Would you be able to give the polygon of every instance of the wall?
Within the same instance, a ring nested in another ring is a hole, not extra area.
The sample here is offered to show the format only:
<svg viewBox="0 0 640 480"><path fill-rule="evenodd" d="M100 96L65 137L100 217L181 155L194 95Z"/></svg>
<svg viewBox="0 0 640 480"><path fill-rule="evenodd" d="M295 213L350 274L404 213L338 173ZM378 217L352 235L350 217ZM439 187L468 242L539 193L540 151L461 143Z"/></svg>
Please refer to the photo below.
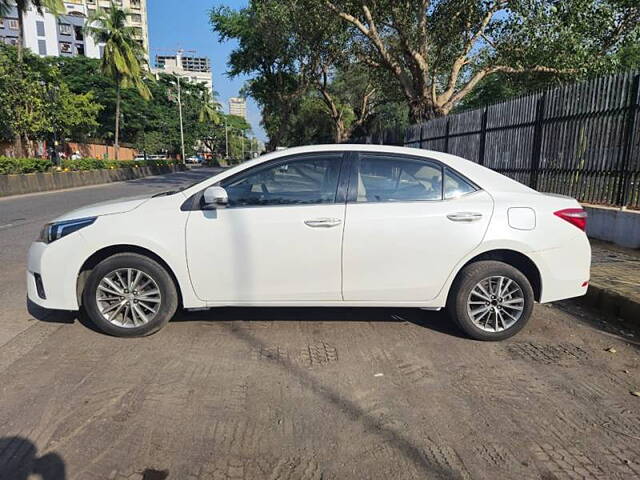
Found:
<svg viewBox="0 0 640 480"><path fill-rule="evenodd" d="M160 167L150 166L133 168L129 167L112 169L64 172L38 173L11 175L0 175L0 197L65 189L134 179L152 175L156 175L180 171L185 168L181 165L173 165Z"/></svg>
<svg viewBox="0 0 640 480"><path fill-rule="evenodd" d="M624 210L619 208L583 205L588 214L587 227L587 233L589 237L614 243L618 245L630 248L640 249L640 211Z"/></svg>
<svg viewBox="0 0 640 480"><path fill-rule="evenodd" d="M86 157L103 159L106 153L109 159L115 159L115 150L113 146L98 144L83 144L75 142L68 142L66 152L70 158L70 156L74 151L79 151L83 157ZM127 147L121 145L119 149L119 160L133 160L137 154L137 150Z"/></svg>

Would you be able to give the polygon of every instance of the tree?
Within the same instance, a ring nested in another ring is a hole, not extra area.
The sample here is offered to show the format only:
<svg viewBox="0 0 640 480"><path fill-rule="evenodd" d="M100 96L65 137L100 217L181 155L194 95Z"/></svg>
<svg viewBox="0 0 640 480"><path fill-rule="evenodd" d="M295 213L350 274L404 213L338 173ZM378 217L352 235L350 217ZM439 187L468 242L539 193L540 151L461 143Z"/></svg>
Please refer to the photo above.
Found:
<svg viewBox="0 0 640 480"><path fill-rule="evenodd" d="M630 39L637 39L640 17L640 6L632 0L414 0L324 0L328 11L341 18L353 33L352 51L359 61L373 69L384 69L394 77L407 103L412 121L416 122L446 114L484 79L498 73L542 72L548 75L573 76L604 67L612 54Z"/></svg>
<svg viewBox="0 0 640 480"><path fill-rule="evenodd" d="M242 93L253 97L261 107L263 125L269 136L268 150L273 150L279 145L288 125L289 120L309 86L309 79L303 66L305 62L299 43L292 41L292 32L296 31L295 18L290 15L290 9L288 3L271 0L251 1L248 7L236 11L228 7L217 7L210 12L210 19L214 30L222 40L236 39L238 45L229 58L229 74L234 77L243 74L251 74L253 78L246 83Z"/></svg>
<svg viewBox="0 0 640 480"><path fill-rule="evenodd" d="M28 52L24 52L23 60L19 63L17 48L10 46L0 46L0 131L6 140L20 138L20 143L16 145L17 155L25 155L22 146L26 146L26 155L32 155L31 141L46 139L53 134L80 140L98 126L96 119L102 107L94 101L93 93L74 94L63 81L60 71L45 60Z"/></svg>
<svg viewBox="0 0 640 480"><path fill-rule="evenodd" d="M134 28L127 26L127 19L129 12L119 8L112 2L108 9L100 9L88 19L86 29L89 34L99 43L105 44L101 67L102 73L113 80L116 88L116 98L114 140L115 159L118 160L119 150L120 120L120 108L122 88L135 87L138 91L141 97L148 100L151 96L151 92L143 80L145 76L144 67L144 57L145 53L141 45L136 41Z"/></svg>
<svg viewBox="0 0 640 480"><path fill-rule="evenodd" d="M201 103L198 115L198 120L202 123L209 122L215 125L219 124L221 118L220 113L221 105L216 101L214 99L211 93L207 88L201 93Z"/></svg>

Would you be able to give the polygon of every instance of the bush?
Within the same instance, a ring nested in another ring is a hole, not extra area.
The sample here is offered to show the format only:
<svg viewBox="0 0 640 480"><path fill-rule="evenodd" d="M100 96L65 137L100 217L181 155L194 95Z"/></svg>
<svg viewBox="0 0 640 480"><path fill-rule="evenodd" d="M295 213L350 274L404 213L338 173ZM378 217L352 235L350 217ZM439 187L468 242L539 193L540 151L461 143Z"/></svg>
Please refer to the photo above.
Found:
<svg viewBox="0 0 640 480"><path fill-rule="evenodd" d="M102 169L111 169L128 167L133 168L144 166L153 166L174 165L178 162L171 160L124 161L106 160L92 158L84 158L76 160L66 159L62 161L60 166L63 171L72 171ZM54 166L50 160L39 158L15 158L0 156L0 174L19 174L50 171L54 169Z"/></svg>
<svg viewBox="0 0 640 480"><path fill-rule="evenodd" d="M15 158L0 156L0 174L16 174L25 173L44 172L50 169L53 165L48 159L32 158Z"/></svg>
<svg viewBox="0 0 640 480"><path fill-rule="evenodd" d="M93 158L84 158L76 160L67 159L62 161L61 166L64 170L76 171L81 170L106 169L121 168L127 167L134 168L144 166L160 166L173 165L177 163L175 160L143 160L139 161L125 160L118 161L114 160L105 160Z"/></svg>

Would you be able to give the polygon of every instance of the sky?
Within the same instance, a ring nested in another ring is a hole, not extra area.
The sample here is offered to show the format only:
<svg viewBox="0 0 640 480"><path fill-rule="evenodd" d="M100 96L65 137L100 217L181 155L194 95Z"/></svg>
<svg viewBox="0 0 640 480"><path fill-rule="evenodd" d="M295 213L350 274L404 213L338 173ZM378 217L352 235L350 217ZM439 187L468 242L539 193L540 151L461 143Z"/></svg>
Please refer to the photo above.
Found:
<svg viewBox="0 0 640 480"><path fill-rule="evenodd" d="M209 23L209 10L215 6L225 5L238 9L248 4L246 0L147 0L150 49L150 58L153 63L156 54L174 52L178 49L196 50L196 55L207 56L211 61L214 90L218 92L218 101L223 105L224 111L228 113L228 98L238 95L247 77L229 78L226 74L227 68L226 64L229 54L234 49L234 42L220 42L213 32ZM260 124L260 110L252 99L247 98L248 120L256 137L265 141L266 135Z"/></svg>

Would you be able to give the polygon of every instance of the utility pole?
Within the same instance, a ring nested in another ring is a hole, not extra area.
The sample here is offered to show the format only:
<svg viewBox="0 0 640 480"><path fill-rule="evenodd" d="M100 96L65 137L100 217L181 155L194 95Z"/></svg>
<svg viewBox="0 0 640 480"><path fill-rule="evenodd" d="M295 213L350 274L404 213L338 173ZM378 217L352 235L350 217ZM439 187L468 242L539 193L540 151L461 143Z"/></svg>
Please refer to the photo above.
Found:
<svg viewBox="0 0 640 480"><path fill-rule="evenodd" d="M183 119L182 108L181 95L181 91L180 76L176 76L177 80L177 89L178 97L179 115L180 129L181 145L182 163L186 165L185 151L184 142Z"/></svg>

